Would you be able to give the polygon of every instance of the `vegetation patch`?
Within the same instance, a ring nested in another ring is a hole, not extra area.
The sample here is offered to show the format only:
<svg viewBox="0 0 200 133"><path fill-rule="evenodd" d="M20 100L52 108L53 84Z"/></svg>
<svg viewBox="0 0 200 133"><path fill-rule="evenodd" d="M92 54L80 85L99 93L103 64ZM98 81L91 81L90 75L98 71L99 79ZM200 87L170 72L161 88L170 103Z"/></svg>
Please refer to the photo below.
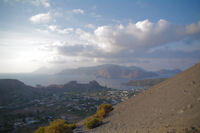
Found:
<svg viewBox="0 0 200 133"><path fill-rule="evenodd" d="M95 114L94 116L87 118L85 122L85 125L87 129L91 129L97 127L102 123L102 119L97 117Z"/></svg>
<svg viewBox="0 0 200 133"><path fill-rule="evenodd" d="M66 122L67 121L60 119L58 119L53 121L48 125L50 126L46 126L40 127L33 133L72 133L72 130L76 128L76 125L74 124L70 124Z"/></svg>
<svg viewBox="0 0 200 133"><path fill-rule="evenodd" d="M84 123L87 129L91 129L97 127L101 124L102 124L103 117L104 119L108 114L109 112L113 110L113 108L111 104L101 104L98 108L97 112L96 113L96 114L91 117L90 117L87 119L86 119L85 123Z"/></svg>
<svg viewBox="0 0 200 133"><path fill-rule="evenodd" d="M112 111L113 109L111 104L101 104L98 109L96 113L97 117L101 118L105 118L108 114L108 113Z"/></svg>

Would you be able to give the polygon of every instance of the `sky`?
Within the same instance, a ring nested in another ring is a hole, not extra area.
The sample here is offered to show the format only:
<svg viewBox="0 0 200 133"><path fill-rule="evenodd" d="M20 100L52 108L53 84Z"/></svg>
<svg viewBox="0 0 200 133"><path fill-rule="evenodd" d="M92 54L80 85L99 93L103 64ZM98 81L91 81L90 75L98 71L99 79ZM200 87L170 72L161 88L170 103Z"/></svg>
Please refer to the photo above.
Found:
<svg viewBox="0 0 200 133"><path fill-rule="evenodd" d="M199 62L200 58L200 0L167 0L163 1L155 0L0 0L0 73L22 73L31 72L41 68L47 68L53 71L58 71L64 69L99 65L104 64L116 64L128 66L138 66L148 70L171 69L185 69Z"/></svg>

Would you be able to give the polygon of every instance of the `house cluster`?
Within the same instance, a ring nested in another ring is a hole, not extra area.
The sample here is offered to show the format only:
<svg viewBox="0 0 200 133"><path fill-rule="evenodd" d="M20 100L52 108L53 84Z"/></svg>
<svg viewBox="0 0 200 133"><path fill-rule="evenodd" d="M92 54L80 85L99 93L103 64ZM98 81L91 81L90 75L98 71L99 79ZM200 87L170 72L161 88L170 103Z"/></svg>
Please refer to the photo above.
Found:
<svg viewBox="0 0 200 133"><path fill-rule="evenodd" d="M25 117L27 118L22 118L16 119L13 125L13 128L21 127L26 126L32 124L38 123L40 121L38 120L33 117Z"/></svg>
<svg viewBox="0 0 200 133"><path fill-rule="evenodd" d="M84 117L87 113L93 114L92 113L96 112L97 109L99 105L103 103L116 104L122 101L123 101L127 100L130 96L134 96L137 92L134 90L113 90L115 89L106 91L105 90L91 93L83 92L78 94L76 93L70 93L68 92L60 94L54 94L50 96L44 97L39 99L35 99L25 104L21 107L20 111L28 112L32 112L33 114L34 115L24 117L22 118L18 117L18 118L14 120L10 120L12 121L13 128L24 127L32 124L39 123L43 121L50 121L57 118L60 118L61 114L65 113L70 114L76 115L76 112L79 116L81 113ZM1 106L0 110L1 109L6 108ZM66 117L62 114L62 118ZM39 110L34 112L33 110ZM20 108L19 106L16 108ZM45 113L40 113L43 112Z"/></svg>

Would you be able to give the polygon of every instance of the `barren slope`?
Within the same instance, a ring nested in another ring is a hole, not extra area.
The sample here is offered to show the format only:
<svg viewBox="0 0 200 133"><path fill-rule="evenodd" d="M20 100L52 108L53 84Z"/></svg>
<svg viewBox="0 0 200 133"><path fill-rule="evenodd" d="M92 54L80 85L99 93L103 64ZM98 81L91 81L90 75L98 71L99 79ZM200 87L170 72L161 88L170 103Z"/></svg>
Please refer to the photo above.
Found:
<svg viewBox="0 0 200 133"><path fill-rule="evenodd" d="M196 127L200 127L200 63L185 71L159 84L154 86L132 98L125 102L119 104L115 106L113 111L110 114L104 121L103 125L97 128L90 131L90 132L101 133L143 133L147 132L154 133L160 133L169 131L174 132L174 131L179 132L183 132L183 128L194 126Z"/></svg>

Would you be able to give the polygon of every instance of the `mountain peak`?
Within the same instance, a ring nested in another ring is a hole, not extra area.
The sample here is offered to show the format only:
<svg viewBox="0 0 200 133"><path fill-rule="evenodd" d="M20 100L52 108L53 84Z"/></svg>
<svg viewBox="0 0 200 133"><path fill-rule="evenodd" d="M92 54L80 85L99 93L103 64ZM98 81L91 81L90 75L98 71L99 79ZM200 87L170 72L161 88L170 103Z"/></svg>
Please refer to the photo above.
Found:
<svg viewBox="0 0 200 133"><path fill-rule="evenodd" d="M141 68L133 66L130 67L117 65L113 64L103 64L105 65L101 65L92 67L84 67L76 69L65 70L59 73L59 74L70 75L78 75L84 77L88 77L89 75L98 78L115 79L132 79L149 78L155 76L157 76L157 73L147 71Z"/></svg>

